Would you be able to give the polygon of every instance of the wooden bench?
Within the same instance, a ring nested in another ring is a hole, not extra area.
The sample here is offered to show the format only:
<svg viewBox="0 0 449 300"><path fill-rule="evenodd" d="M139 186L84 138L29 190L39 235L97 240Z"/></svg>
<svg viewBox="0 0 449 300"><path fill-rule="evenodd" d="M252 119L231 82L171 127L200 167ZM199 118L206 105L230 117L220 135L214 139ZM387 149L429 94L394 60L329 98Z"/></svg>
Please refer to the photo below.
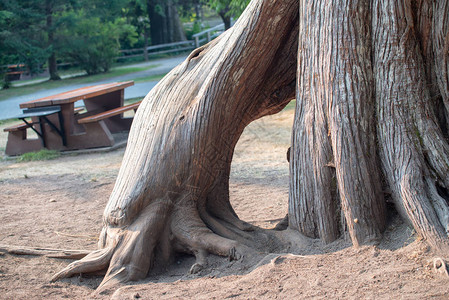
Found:
<svg viewBox="0 0 449 300"><path fill-rule="evenodd" d="M24 72L25 71L16 71L12 72L7 72L6 75L6 80L9 81L15 81L20 80L21 76Z"/></svg>
<svg viewBox="0 0 449 300"><path fill-rule="evenodd" d="M32 151L37 151L43 148L62 151L105 147L109 147L115 144L114 134L130 130L133 118L123 117L122 112L131 109L137 109L138 103L122 108L124 104L124 89L135 84L132 80L125 82L114 82L89 86L21 103L19 108L26 109L35 109L56 106L60 106L60 113L48 116L48 122L45 116L29 115L25 116L21 115L25 124L39 120L41 124L34 124L27 127L21 123L7 128L8 140L5 151L6 155L18 155ZM108 118L96 122L96 118L91 116L107 111L111 111L104 116ZM29 129L35 131L41 139L26 138ZM90 117L92 122L79 124L78 120ZM84 108L78 108L74 105L79 101L83 101ZM123 135L117 135L120 139ZM116 107L121 109L115 111Z"/></svg>
<svg viewBox="0 0 449 300"><path fill-rule="evenodd" d="M3 129L4 132L13 132L18 131L25 130L30 127L25 123L19 123L21 124L16 124L9 127ZM34 123L33 124L34 126Z"/></svg>
<svg viewBox="0 0 449 300"><path fill-rule="evenodd" d="M132 110L136 111L139 106L141 103L141 101L135 103L120 107L100 113L90 116L79 119L78 122L80 124L84 124L96 122L118 115L119 115L127 111Z"/></svg>
<svg viewBox="0 0 449 300"><path fill-rule="evenodd" d="M23 64L19 64L17 65L8 65L7 70L5 75L6 77L5 79L8 81L14 81L19 80L21 76L24 72L24 66Z"/></svg>

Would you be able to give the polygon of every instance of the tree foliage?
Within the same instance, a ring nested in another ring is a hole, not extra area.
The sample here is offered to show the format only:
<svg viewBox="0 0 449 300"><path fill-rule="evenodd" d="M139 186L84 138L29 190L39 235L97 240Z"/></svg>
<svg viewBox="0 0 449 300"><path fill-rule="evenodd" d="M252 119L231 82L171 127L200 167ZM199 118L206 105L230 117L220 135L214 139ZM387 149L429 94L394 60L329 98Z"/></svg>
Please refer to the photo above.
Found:
<svg viewBox="0 0 449 300"><path fill-rule="evenodd" d="M123 19L118 18L113 21L103 21L98 17L89 17L84 10L76 11L72 11L64 14L64 17L67 21L65 27L60 33L64 40L64 46L60 50L61 55L72 62L77 64L89 74L94 74L108 71L115 59L118 55L120 47L119 40L120 36L125 36L131 45L136 39L136 34L132 25L124 23Z"/></svg>
<svg viewBox="0 0 449 300"><path fill-rule="evenodd" d="M1 57L2 63L16 63L20 62L26 64L32 73L38 72L41 66L49 55L52 50L52 45L47 45L47 34L44 23L45 15L41 1L2 1L0 3L0 10L1 34Z"/></svg>
<svg viewBox="0 0 449 300"><path fill-rule="evenodd" d="M229 28L231 17L237 17L246 6L249 0L113 0L69 0L0 0L0 66L10 64L25 63L32 73L37 73L48 67L52 79L59 78L57 71L57 62L72 62L84 69L90 74L107 71L118 54L118 49L129 49L133 47L145 47L151 44L168 43L185 39L185 34L179 20L178 10L196 9L197 15L201 6L208 5L214 8L223 18Z"/></svg>
<svg viewBox="0 0 449 300"><path fill-rule="evenodd" d="M235 18L239 17L250 1L251 0L206 0L208 5L216 11L224 21L227 30L230 26L231 18Z"/></svg>
<svg viewBox="0 0 449 300"><path fill-rule="evenodd" d="M29 69L32 74L42 70L47 60L51 58L66 61L67 58L85 68L88 73L108 70L119 49L118 39L122 38L130 44L134 43L137 36L132 25L125 23L121 16L123 6L128 0L103 1L99 0L92 1L76 0L67 1L59 0L48 0L44 1L34 0L0 0L1 43L0 48L0 61L1 65L23 62Z"/></svg>

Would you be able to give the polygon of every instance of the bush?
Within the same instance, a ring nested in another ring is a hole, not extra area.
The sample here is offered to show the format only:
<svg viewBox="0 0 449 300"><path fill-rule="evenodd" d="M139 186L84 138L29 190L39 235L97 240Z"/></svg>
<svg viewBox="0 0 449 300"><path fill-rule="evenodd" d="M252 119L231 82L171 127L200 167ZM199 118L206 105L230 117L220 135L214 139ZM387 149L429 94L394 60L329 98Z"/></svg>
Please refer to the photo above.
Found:
<svg viewBox="0 0 449 300"><path fill-rule="evenodd" d="M67 13L66 18L72 21L67 25L66 32L61 35L67 37L63 47L60 52L63 60L67 59L78 65L90 75L108 71L119 53L119 40L122 27L120 22L101 22L100 18L96 17L87 17L83 11L76 12L72 12ZM129 30L129 26L125 29Z"/></svg>

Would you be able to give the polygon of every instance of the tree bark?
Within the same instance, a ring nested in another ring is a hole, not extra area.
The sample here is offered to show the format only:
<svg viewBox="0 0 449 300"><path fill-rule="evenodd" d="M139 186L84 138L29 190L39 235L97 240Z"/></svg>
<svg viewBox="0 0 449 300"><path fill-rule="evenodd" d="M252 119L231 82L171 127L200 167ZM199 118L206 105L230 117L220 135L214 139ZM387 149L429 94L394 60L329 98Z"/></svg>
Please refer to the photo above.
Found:
<svg viewBox="0 0 449 300"><path fill-rule="evenodd" d="M382 165L396 204L403 216L409 220L420 235L424 237L435 247L447 249L448 211L447 200L440 195L438 188L446 190L448 186L448 144L443 136L435 114L435 102L430 98L429 83L426 78L422 49L418 44L412 7L401 2L391 1L374 1L373 13L374 47L374 62L378 120L378 135ZM433 14L440 14L435 10Z"/></svg>
<svg viewBox="0 0 449 300"><path fill-rule="evenodd" d="M337 1L332 4L326 1L302 1L300 8L300 29L297 106L293 131L289 217L290 226L311 237L318 237L327 242L333 241L339 236L338 211L339 206L343 210L347 226L354 245L371 243L379 239L385 226L385 207L380 182L380 174L376 164L374 112L373 81L371 61L370 27L365 25L370 19L370 6L368 1Z"/></svg>
<svg viewBox="0 0 449 300"><path fill-rule="evenodd" d="M330 243L347 230L355 246L379 242L386 225L384 189L389 190L399 212L431 246L447 255L449 251L449 193L448 94L449 17L447 1L341 0L331 2L320 0L253 0L234 26L212 42L192 52L185 62L168 74L145 98L135 116L119 176L103 215L104 225L97 250L59 272L53 279L104 269L108 270L100 289L110 284L143 278L154 263L168 262L175 252L195 254L197 261L190 271L195 272L205 265L208 253L236 258L251 251L277 251L282 242L274 232L257 228L239 219L229 202L229 174L234 148L245 126L257 118L280 111L296 93L296 107L290 159L289 228Z"/></svg>
<svg viewBox="0 0 449 300"><path fill-rule="evenodd" d="M206 262L207 253L237 258L251 248L261 251L274 251L279 243L275 236L240 220L232 208L229 199L229 174L234 148L244 128L252 121L266 115L278 112L293 98L295 89L298 13L298 1L260 1L251 2L250 7L233 28L210 43L192 52L185 62L170 72L147 96L139 108L132 126L123 162L114 189L104 212L104 227L100 236L99 249L55 275L54 279L107 268L107 272L100 289L116 282L124 282L145 277L154 261L158 263L168 261L174 252L184 252L194 254L198 261L192 268L192 272L198 271Z"/></svg>

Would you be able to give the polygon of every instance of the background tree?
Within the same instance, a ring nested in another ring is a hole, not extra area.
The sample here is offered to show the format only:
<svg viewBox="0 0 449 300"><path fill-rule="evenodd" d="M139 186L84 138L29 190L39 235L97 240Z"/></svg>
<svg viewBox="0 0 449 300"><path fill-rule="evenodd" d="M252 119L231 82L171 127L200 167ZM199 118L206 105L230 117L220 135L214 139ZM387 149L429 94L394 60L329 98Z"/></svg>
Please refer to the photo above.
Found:
<svg viewBox="0 0 449 300"><path fill-rule="evenodd" d="M108 269L100 290L111 284L144 278L153 264L167 262L177 252L194 254L197 261L190 271L195 272L205 266L208 252L238 259L242 255L252 256L255 251L285 251L286 244L301 252L300 233L329 242L348 232L355 247L378 242L386 225L386 196L394 202L399 212L427 242L444 256L449 255L448 225L449 151L447 126L449 97L448 70L449 5L444 0L412 2L340 0L336 1L306 0L271 1L253 0L235 25L214 41L192 52L183 64L174 69L147 96L137 111L118 178L103 215L104 226L99 241L99 249L55 275L54 280L76 274ZM280 232L260 229L240 220L229 203L229 174L234 148L245 126L257 118L280 111L296 94L297 99L290 158L289 230Z"/></svg>
<svg viewBox="0 0 449 300"><path fill-rule="evenodd" d="M0 3L0 29L1 27L0 34L0 81L2 85L2 88L9 88L9 82L7 79L6 74L7 68L7 64L13 61L18 61L18 58L12 50L8 41L11 34L8 29L8 19L11 17L12 13L4 10Z"/></svg>
<svg viewBox="0 0 449 300"><path fill-rule="evenodd" d="M7 53L13 54L13 59L18 59L12 63L25 63L29 69L31 73L35 73L39 71L40 67L51 54L51 50L48 46L47 42L42 43L42 41L47 41L45 6L41 1L1 1L0 7L3 14L5 23L2 29L3 44L4 48Z"/></svg>
<svg viewBox="0 0 449 300"><path fill-rule="evenodd" d="M113 21L106 21L94 16L90 16L83 10L69 12L64 15L65 23L64 29L60 28L61 39L64 39L64 47L60 49L61 55L70 61L77 64L89 74L94 74L108 71L119 54L120 46L119 41L120 35L126 35L132 44L135 40L135 33L133 25L124 24L124 20L118 18Z"/></svg>
<svg viewBox="0 0 449 300"><path fill-rule="evenodd" d="M248 4L250 0L206 0L209 6L215 10L222 19L225 25L225 31L231 27L231 19L239 17Z"/></svg>
<svg viewBox="0 0 449 300"><path fill-rule="evenodd" d="M1 0L0 9L4 23L2 27L2 56L10 58L5 60L5 64L18 63L24 63L30 70L32 74L39 72L47 60L51 81L59 78L57 71L57 59L70 59L88 69L88 73L108 70L120 48L118 41L132 45L136 39L135 28L122 17L123 9L129 0L116 0L110 1L96 0L92 1L76 0L65 1L61 0L52 0L38 1L34 0L8 1ZM13 57L7 56L9 52Z"/></svg>
<svg viewBox="0 0 449 300"><path fill-rule="evenodd" d="M182 41L186 39L181 25L175 0L147 0L147 9L150 22L151 41L153 45Z"/></svg>
<svg viewBox="0 0 449 300"><path fill-rule="evenodd" d="M140 48L144 47L144 60L148 62L148 53L147 49L150 43L150 22L148 13L147 8L147 0L131 0L123 11L124 11L124 16L129 24L133 25L137 33L141 38L136 41L135 47ZM122 49L131 49L131 45L125 42L126 43L120 42Z"/></svg>

